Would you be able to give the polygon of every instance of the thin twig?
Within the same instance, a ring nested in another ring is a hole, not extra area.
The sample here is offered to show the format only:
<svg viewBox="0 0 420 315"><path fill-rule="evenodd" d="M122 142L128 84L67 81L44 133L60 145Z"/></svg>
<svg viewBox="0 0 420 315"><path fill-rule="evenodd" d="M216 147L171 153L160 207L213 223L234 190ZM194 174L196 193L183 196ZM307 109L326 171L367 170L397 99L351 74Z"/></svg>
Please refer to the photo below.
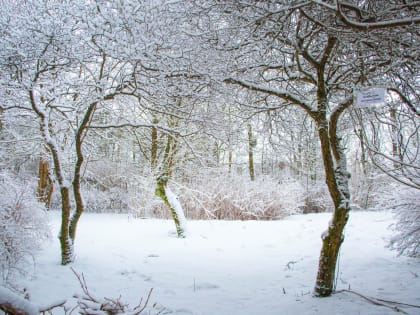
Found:
<svg viewBox="0 0 420 315"><path fill-rule="evenodd" d="M133 315L137 315L142 313L147 306L151 296L153 289L152 287L149 291L149 292L144 305L139 310L134 312ZM140 303L135 309L136 309L136 308L141 306L141 300Z"/></svg>
<svg viewBox="0 0 420 315"><path fill-rule="evenodd" d="M103 301L92 296L88 289L83 273L80 276L72 267L71 269L79 281L82 288L84 294L82 296L76 295L74 296L79 299L78 304L80 308L79 313L87 315L96 314L96 311L104 311L112 315L125 313L133 315L139 315L145 310L148 305L153 289L152 287L148 294L144 305L142 305L143 297L137 306L133 310L127 309L129 305L122 302L120 295L117 299L104 297ZM96 304L93 309L90 301Z"/></svg>
<svg viewBox="0 0 420 315"><path fill-rule="evenodd" d="M67 301L66 300L62 300L62 301L57 302L54 304L46 306L40 308L40 313L43 313L48 312L55 308L59 307L63 307Z"/></svg>
<svg viewBox="0 0 420 315"><path fill-rule="evenodd" d="M409 314L397 306L395 306L387 305L389 304L398 305L416 308L420 308L420 306L411 304L404 303L393 301L376 298L369 297L355 291L351 290L344 289L342 290L337 291L334 293L341 293L346 292L351 293L360 297L370 302L375 305L386 307L391 309L397 312L400 312L404 314Z"/></svg>

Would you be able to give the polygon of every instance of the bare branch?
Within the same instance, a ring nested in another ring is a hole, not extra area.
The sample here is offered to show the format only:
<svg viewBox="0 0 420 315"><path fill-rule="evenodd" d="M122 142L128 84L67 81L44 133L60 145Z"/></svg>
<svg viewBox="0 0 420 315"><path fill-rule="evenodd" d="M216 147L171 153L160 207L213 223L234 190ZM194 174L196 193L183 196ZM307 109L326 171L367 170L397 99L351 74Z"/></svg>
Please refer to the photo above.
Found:
<svg viewBox="0 0 420 315"><path fill-rule="evenodd" d="M396 93L401 99L409 108L410 110L418 116L420 116L420 114L419 112L414 105L399 89L395 88L388 88L389 91L392 91Z"/></svg>
<svg viewBox="0 0 420 315"><path fill-rule="evenodd" d="M420 24L420 16L411 17L407 18L399 19L389 20L378 22L367 22L363 23L350 20L342 10L342 4L337 0L337 13L340 18L346 25L359 30L366 31L378 29L394 28L398 27L407 26L411 26Z"/></svg>
<svg viewBox="0 0 420 315"><path fill-rule="evenodd" d="M117 298L106 298L100 299L92 295L89 291L83 274L79 275L72 267L71 269L73 273L74 273L78 280L83 291L83 296L75 295L75 297L78 298L79 313L83 315L92 315L104 312L110 315L121 314L125 313L133 315L139 315L145 310L149 303L153 288L149 290L145 303L142 305L143 298L141 299L138 305L132 309L129 308L129 305L121 301L121 296Z"/></svg>
<svg viewBox="0 0 420 315"><path fill-rule="evenodd" d="M245 81L237 79L231 78L226 78L223 82L230 84L235 84L247 89L258 92L260 92L272 95L282 99L288 102L293 105L296 105L303 108L312 118L315 114L310 105L302 100L297 96L291 94L284 90L278 90L258 85Z"/></svg>

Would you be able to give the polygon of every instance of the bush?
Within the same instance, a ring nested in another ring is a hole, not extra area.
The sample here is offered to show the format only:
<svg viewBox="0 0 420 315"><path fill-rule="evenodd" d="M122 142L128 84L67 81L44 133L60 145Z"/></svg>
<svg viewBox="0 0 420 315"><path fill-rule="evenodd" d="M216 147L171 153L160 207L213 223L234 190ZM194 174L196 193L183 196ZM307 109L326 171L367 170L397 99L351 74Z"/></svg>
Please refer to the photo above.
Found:
<svg viewBox="0 0 420 315"><path fill-rule="evenodd" d="M0 200L0 271L3 283L9 283L15 275L25 273L29 264L33 261L32 257L36 250L39 249L42 242L50 236L50 233L44 206L37 200L34 194L24 182L15 176L3 171L0 174L0 195L2 196Z"/></svg>
<svg viewBox="0 0 420 315"><path fill-rule="evenodd" d="M104 213L128 213L137 209L140 203L140 197L143 197L141 193L143 189L142 185L143 177L133 175L134 166L128 164L124 167L120 164L104 159L105 160L91 161L87 164L81 183L81 189L85 208L85 212ZM61 197L57 188L53 195L52 208L61 208ZM74 203L73 197L70 202ZM152 190L154 188L152 183Z"/></svg>
<svg viewBox="0 0 420 315"><path fill-rule="evenodd" d="M253 182L246 176L237 175L228 177L222 170L208 170L196 176L186 185L171 183L180 200L187 217L193 219L209 219L269 220L282 218L290 214L299 212L304 200L303 189L300 184L295 181L289 181L280 184L272 178L268 176L260 176Z"/></svg>
<svg viewBox="0 0 420 315"><path fill-rule="evenodd" d="M399 255L403 255L420 258L420 253L419 249L420 245L420 195L416 189L400 184L393 183L388 186L383 193L384 197L382 198L383 204L379 206L392 209L395 213L396 217L396 223L392 225L392 227L394 234L388 243L390 248L397 251Z"/></svg>
<svg viewBox="0 0 420 315"><path fill-rule="evenodd" d="M299 208L303 214L314 213L318 213L325 212L333 210L331 199L326 184L317 182L319 183L314 183L306 188L305 192L304 205Z"/></svg>

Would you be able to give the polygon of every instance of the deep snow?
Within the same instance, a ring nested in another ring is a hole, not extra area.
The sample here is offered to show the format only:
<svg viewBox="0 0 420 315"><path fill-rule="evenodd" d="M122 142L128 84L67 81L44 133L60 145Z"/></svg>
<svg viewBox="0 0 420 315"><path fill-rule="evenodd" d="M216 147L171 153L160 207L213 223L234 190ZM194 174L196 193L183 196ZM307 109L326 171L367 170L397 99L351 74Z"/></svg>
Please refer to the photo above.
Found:
<svg viewBox="0 0 420 315"><path fill-rule="evenodd" d="M279 314L348 314L381 315L396 314L395 310L371 304L362 298L347 292L336 294L329 298L316 298L311 295L315 281L322 234L331 218L330 213L291 216L279 221L190 221L188 237L181 240L175 237L175 226L171 220L137 219L127 215L97 214L84 214L81 219L75 245L76 261L71 265L79 274L83 273L90 291L98 296L115 297L120 296L133 307L153 288L150 305L156 303L156 308L163 314L229 315L236 314L262 315ZM367 296L412 304L420 305L420 264L418 260L400 257L385 247L387 238L391 235L389 225L394 222L391 212L352 212L345 232L346 236L340 256L337 289L351 289ZM36 258L36 264L32 279L20 280L20 284L28 289L33 303L45 305L57 300L68 299L68 305L75 305L74 294L82 292L77 279L68 266L60 266L59 240L55 239L45 245L43 250ZM53 235L58 235L59 221L59 212L50 212ZM407 314L420 314L420 308L401 307Z"/></svg>

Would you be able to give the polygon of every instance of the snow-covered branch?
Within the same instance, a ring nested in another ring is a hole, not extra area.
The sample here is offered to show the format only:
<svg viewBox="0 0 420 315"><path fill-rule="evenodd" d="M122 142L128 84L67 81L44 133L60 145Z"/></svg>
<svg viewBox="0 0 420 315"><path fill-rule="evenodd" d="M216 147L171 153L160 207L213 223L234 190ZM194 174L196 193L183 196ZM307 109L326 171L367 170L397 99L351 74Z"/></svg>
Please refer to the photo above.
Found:
<svg viewBox="0 0 420 315"><path fill-rule="evenodd" d="M63 307L67 300L58 301L50 304L46 306L39 307L32 303L28 300L20 296L8 289L4 287L0 287L0 309L8 314L15 315L38 315L46 312L50 312L54 309L58 308Z"/></svg>
<svg viewBox="0 0 420 315"><path fill-rule="evenodd" d="M388 20L377 22L359 22L351 20L342 10L342 4L337 0L337 14L346 25L358 30L366 31L379 29L392 28L407 26L412 26L420 24L420 16L416 16L412 17L397 19ZM420 6L420 4L417 5Z"/></svg>
<svg viewBox="0 0 420 315"><path fill-rule="evenodd" d="M345 25L357 30L365 31L383 29L417 25L420 24L420 16L414 16L402 18L397 18L389 19L381 21L354 21L344 12L344 8L353 12L356 16L360 18L362 14L362 12L367 13L362 9L358 7L358 6L346 1L337 1L337 5L332 5L322 0L312 0L311 2L316 4L330 11L335 13ZM405 4L404 6L410 8L408 9L413 10L417 7L420 7L420 5L417 1L412 4ZM401 10L402 7L395 6L395 10ZM376 12L376 16L381 16L380 12ZM392 8L395 4L390 4Z"/></svg>
<svg viewBox="0 0 420 315"><path fill-rule="evenodd" d="M410 110L418 116L420 117L420 113L413 103L412 103L400 89L396 88L388 88L389 91L392 91L396 93L400 98L408 107Z"/></svg>
<svg viewBox="0 0 420 315"><path fill-rule="evenodd" d="M39 315L39 308L34 305L27 300L20 296L14 293L8 289L0 286L0 308L7 313L15 315Z"/></svg>
<svg viewBox="0 0 420 315"><path fill-rule="evenodd" d="M243 80L232 78L227 78L223 81L229 84L235 84L253 91L266 93L277 97L287 102L291 105L295 105L299 106L305 110L310 116L314 115L314 112L308 103L297 95L294 95L286 90L279 90L259 85Z"/></svg>

